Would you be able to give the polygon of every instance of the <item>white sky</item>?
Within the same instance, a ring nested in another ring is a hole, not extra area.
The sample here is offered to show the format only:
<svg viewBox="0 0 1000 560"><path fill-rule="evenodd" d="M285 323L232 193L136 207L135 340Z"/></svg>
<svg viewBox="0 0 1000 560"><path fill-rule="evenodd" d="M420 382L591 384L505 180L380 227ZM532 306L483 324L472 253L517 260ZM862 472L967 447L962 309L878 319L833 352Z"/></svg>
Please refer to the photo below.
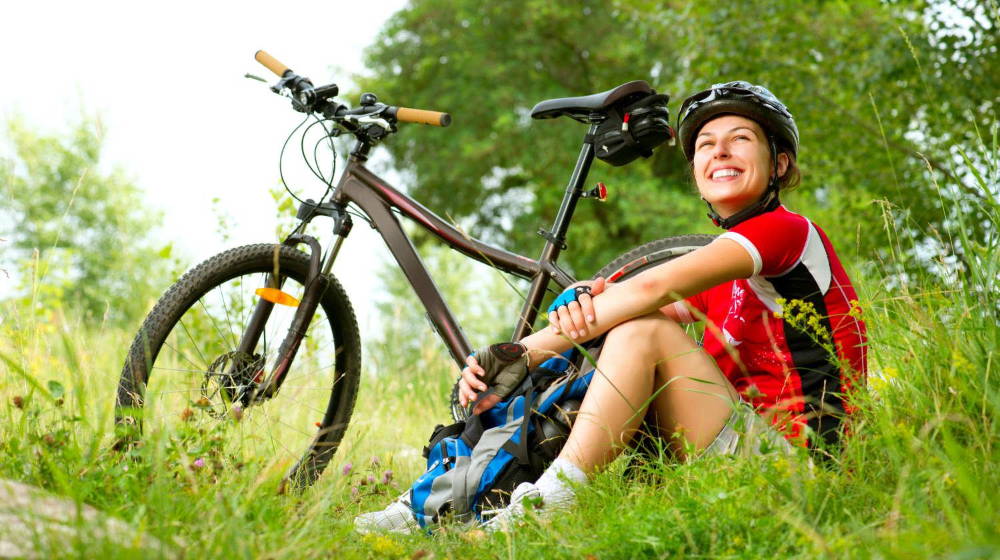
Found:
<svg viewBox="0 0 1000 560"><path fill-rule="evenodd" d="M290 110L288 101L272 94L264 84L243 78L248 71L273 82L276 78L252 59L255 50L264 49L316 84L335 82L345 89L350 74L361 71L361 50L371 43L385 20L405 4L404 0L269 2L221 2L181 0L167 3L106 1L82 2L36 0L4 3L0 49L6 61L0 92L0 119L20 114L30 127L48 133L59 133L83 112L100 114L106 131L103 165L122 167L146 193L146 201L164 211L163 241L173 241L186 263L194 264L228 247L274 239L275 213L269 190L278 184L278 157L282 141L303 116ZM388 255L381 242L368 227L356 227L333 269L347 288L365 331L373 314L363 303L371 301L377 259L371 254ZM233 228L231 240L220 240L211 199L218 198ZM300 196L317 198L323 192L321 183L290 179ZM297 151L286 155L286 170L300 162ZM317 220L318 232L329 228L327 221Z"/></svg>

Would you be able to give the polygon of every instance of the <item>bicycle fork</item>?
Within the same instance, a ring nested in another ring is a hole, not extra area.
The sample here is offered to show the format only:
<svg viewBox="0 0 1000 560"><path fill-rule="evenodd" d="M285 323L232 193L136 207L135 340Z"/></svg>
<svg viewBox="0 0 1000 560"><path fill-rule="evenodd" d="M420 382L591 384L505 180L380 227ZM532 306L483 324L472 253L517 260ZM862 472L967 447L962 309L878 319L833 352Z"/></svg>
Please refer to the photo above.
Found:
<svg viewBox="0 0 1000 560"><path fill-rule="evenodd" d="M276 394L289 370L328 285L328 274L344 240L352 228L351 217L344 212L331 211L335 224L336 241L324 260L318 240L311 236L293 232L281 245L293 247L303 244L309 248L310 260L309 272L305 281L303 294L291 323L277 353L271 373L264 379L254 379L258 384L250 400L251 403L271 398ZM275 303L261 296L239 345L238 352L242 355L252 355L258 343ZM284 280L278 268L278 260L276 255L274 272L268 276L267 284L280 290ZM309 218L322 212L316 212L316 207L328 205L314 205ZM264 375L262 370L256 377ZM304 229L304 223L297 231Z"/></svg>

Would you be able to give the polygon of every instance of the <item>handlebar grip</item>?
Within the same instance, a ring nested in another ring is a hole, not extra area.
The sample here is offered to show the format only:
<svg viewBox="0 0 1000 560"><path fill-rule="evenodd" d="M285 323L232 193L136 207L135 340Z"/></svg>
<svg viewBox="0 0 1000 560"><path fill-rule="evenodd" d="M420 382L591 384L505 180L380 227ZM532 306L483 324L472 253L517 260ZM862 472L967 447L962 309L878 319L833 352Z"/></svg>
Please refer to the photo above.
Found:
<svg viewBox="0 0 1000 560"><path fill-rule="evenodd" d="M396 117L398 121L425 124L435 126L446 127L451 124L451 118L450 114L441 112L401 107L396 110Z"/></svg>
<svg viewBox="0 0 1000 560"><path fill-rule="evenodd" d="M255 60L267 68L280 77L283 77L286 72L290 72L290 69L285 65L263 50L258 50L254 56Z"/></svg>

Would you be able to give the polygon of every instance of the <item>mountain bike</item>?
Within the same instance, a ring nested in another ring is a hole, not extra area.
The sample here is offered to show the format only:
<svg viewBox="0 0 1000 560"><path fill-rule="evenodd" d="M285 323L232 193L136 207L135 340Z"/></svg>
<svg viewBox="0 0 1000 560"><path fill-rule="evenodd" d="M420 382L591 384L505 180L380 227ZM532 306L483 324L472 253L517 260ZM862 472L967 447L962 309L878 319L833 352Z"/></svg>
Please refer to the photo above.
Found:
<svg viewBox="0 0 1000 560"><path fill-rule="evenodd" d="M188 271L163 295L145 319L129 349L118 386L115 417L121 446L137 441L143 431L166 430L172 434L199 434L213 443L187 452L241 460L273 456L279 468L288 468L283 482L303 487L315 481L332 458L350 422L360 381L361 343L353 308L332 269L357 214L378 231L422 304L433 327L460 369L472 348L396 216L401 215L461 254L504 272L531 281L511 336L516 341L530 332L546 292L564 290L576 279L557 264L578 201L582 198L604 199L605 187L583 188L595 155L594 134L614 106L653 90L645 81L633 81L594 95L545 100L532 109L533 118L569 117L589 126L552 227L538 231L544 241L539 258L527 257L475 240L372 172L365 165L373 148L396 132L400 123L421 123L445 128L452 121L448 113L387 105L366 92L355 109L337 101L337 84L317 86L261 50L254 58L280 77L271 90L290 99L293 110L313 116L329 138L345 133L353 135L353 147L336 186L331 176L319 201L307 199L297 209L298 224L283 241L237 247L210 258ZM708 243L712 236L692 235L656 240L620 256L595 273L612 281L621 280ZM320 217L332 220L333 242L326 249L305 230ZM467 415L453 391L451 413L457 420Z"/></svg>

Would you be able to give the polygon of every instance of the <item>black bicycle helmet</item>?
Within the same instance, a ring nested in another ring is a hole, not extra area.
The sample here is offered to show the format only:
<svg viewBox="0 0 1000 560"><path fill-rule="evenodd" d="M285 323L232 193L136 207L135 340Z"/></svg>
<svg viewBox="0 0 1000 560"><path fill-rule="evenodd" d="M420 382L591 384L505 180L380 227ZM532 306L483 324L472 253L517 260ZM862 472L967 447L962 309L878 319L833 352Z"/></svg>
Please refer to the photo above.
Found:
<svg viewBox="0 0 1000 560"><path fill-rule="evenodd" d="M784 104L765 87L742 81L733 81L721 84L715 84L711 88L688 97L684 102L678 115L678 132L685 155L689 161L693 160L695 137L701 126L714 117L723 114L735 114L747 117L759 123L772 138L795 155L797 155L799 136L793 117Z"/></svg>
<svg viewBox="0 0 1000 560"><path fill-rule="evenodd" d="M734 81L721 84L715 84L709 89L693 95L685 100L678 115L678 133L683 151L689 162L693 160L696 135L703 125L714 117L724 114L735 114L754 120L764 129L769 144L774 171L763 195L758 201L734 215L724 218L717 213L710 203L706 200L709 210L708 215L716 225L726 229L757 215L776 209L780 204L777 170L778 166L778 146L791 151L793 156L797 155L799 136L793 117L783 103L766 88L743 81Z"/></svg>

